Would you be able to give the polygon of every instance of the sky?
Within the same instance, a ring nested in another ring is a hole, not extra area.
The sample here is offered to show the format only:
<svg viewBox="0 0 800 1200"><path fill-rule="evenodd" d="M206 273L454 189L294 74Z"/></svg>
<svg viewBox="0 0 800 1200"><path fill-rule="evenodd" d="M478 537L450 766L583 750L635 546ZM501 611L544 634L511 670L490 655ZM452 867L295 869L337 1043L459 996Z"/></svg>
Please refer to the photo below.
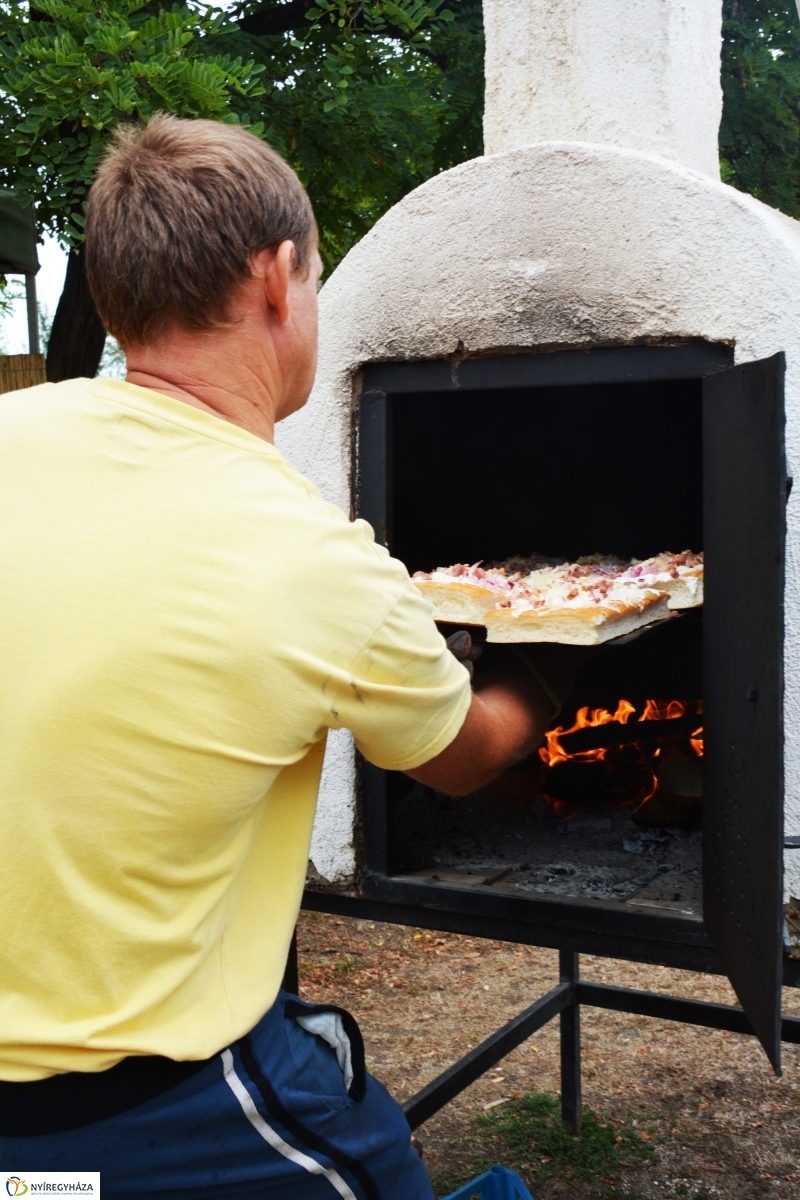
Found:
<svg viewBox="0 0 800 1200"><path fill-rule="evenodd" d="M63 285L66 268L67 256L54 238L45 234L45 241L37 247L40 269L36 277L37 299L52 320ZM27 313L25 299L14 302L14 313L4 317L0 316L0 352L7 354L28 353ZM18 284L17 290L24 291L24 276L8 276L8 282Z"/></svg>

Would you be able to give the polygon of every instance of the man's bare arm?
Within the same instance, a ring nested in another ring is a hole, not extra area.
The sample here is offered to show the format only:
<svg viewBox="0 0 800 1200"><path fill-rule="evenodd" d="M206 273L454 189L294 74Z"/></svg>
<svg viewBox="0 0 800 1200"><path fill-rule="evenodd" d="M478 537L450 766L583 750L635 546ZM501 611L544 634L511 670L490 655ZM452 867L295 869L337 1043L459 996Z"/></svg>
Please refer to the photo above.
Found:
<svg viewBox="0 0 800 1200"><path fill-rule="evenodd" d="M500 671L488 671L477 680L470 709L459 733L451 744L436 757L407 773L417 781L456 796L468 794L489 783L509 766L531 754L543 740L543 735L552 717L553 705L533 675L521 663L506 666Z"/></svg>

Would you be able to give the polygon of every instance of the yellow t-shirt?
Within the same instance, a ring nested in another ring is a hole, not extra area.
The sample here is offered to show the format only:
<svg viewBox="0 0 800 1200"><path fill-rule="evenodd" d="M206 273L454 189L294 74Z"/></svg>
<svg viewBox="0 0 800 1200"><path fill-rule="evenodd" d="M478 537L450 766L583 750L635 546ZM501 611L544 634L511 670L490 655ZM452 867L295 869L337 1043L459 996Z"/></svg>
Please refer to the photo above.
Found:
<svg viewBox="0 0 800 1200"><path fill-rule="evenodd" d="M0 1062L0 1080L28 1080L70 1070L101 1071L128 1054L160 1054L180 1060L207 1058L253 1026L276 996L300 902L327 729L347 727L366 758L386 769L412 768L440 753L456 736L471 701L467 673L450 654L403 566L375 545L370 528L330 506L274 447L237 427L166 396L118 381L99 378L38 387L0 396Z"/></svg>

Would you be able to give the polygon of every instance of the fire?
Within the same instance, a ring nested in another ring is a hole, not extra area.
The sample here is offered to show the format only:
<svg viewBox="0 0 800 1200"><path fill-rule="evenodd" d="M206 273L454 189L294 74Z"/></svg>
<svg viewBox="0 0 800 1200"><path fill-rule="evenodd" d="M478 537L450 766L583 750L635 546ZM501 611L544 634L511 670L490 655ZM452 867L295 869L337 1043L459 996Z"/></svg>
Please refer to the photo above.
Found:
<svg viewBox="0 0 800 1200"><path fill-rule="evenodd" d="M599 761L605 758L607 752L605 748L584 751L571 755L564 751L559 740L561 735L572 733L584 728L608 724L615 721L624 725L635 711L635 707L625 699L619 701L616 711L613 715L605 709L599 708L591 710L586 706L578 710L574 724L567 730L560 726L545 733L546 745L540 748L539 753L544 763L550 767L570 759L580 761Z"/></svg>
<svg viewBox="0 0 800 1200"><path fill-rule="evenodd" d="M661 702L647 699L644 711L638 720L640 722L651 720L661 720L681 718L685 715L687 707L685 703L675 700L668 702Z"/></svg>
<svg viewBox="0 0 800 1200"><path fill-rule="evenodd" d="M574 724L568 730L560 726L545 733L546 743L538 752L542 760L549 768L567 761L603 761L607 755L607 748L597 748L570 754L562 748L560 737L582 729L616 722L625 725L636 711L635 706L625 699L621 699L614 714L603 708L590 709L586 706L578 710ZM676 700L665 702L650 699L646 701L645 707L637 722L656 720L662 721L680 718L686 715L689 707L686 703ZM701 723L690 736L689 741L696 755L703 757L703 727ZM702 714L702 705L699 701L694 707L694 714ZM655 755L660 754L657 748Z"/></svg>
<svg viewBox="0 0 800 1200"><path fill-rule="evenodd" d="M702 758L704 753L703 725L701 724L690 736L690 743L694 751L698 757ZM696 707L696 712L699 716L703 711L702 701L698 701Z"/></svg>

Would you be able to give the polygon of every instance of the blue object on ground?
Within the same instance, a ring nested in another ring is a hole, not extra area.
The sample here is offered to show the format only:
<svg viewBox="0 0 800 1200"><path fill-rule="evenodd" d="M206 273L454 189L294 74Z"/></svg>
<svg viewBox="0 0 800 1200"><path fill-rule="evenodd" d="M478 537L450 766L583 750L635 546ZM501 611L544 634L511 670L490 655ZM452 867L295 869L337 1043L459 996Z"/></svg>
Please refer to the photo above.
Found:
<svg viewBox="0 0 800 1200"><path fill-rule="evenodd" d="M501 1166L494 1166L487 1172L451 1194L444 1200L506 1200L534 1200L518 1174Z"/></svg>

